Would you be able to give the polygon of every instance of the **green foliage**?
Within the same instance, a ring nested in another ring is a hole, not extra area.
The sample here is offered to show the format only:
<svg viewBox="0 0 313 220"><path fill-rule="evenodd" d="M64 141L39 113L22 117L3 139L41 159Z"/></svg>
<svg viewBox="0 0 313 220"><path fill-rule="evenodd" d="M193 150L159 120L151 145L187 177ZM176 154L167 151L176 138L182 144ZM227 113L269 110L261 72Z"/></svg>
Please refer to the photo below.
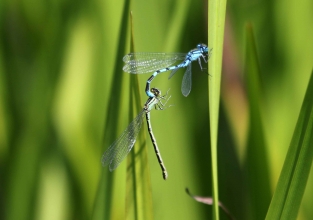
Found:
<svg viewBox="0 0 313 220"><path fill-rule="evenodd" d="M209 104L210 132L210 145L207 146L211 149L212 171L212 184L213 186L212 191L213 197L213 201L219 201L218 190L218 144L218 129L219 113L220 95L220 91L222 68L224 30L226 11L226 0L209 1L208 6L208 43L209 47L213 48L214 52L213 56L209 61L209 73L213 76L208 78L208 82L209 90L208 88ZM213 219L219 219L219 211L218 202L213 202Z"/></svg>
<svg viewBox="0 0 313 220"><path fill-rule="evenodd" d="M124 1L15 1L4 0L0 4L0 198L0 219L40 219L212 219L227 219L226 215L216 206L207 206L196 202L185 193L186 186L196 195L218 199L236 219L263 219L267 212L267 219L313 219L313 187L310 169L312 162L312 86L313 41L308 40L313 35L312 22L312 1L273 1L241 2L229 0L225 19L226 1L146 1L142 0ZM123 56L130 51L130 10L133 16L133 48L137 52L187 52L201 42L213 48L212 53L207 72L201 71L196 62L192 66L193 81L192 90L187 98L182 96L180 88L184 70L180 70L168 81L168 73L162 73L153 80L152 86L160 89L163 95L170 88L171 99L168 104L173 106L162 111L151 111L151 122L169 177L164 181L144 124L135 146L123 163L113 173L101 165L101 156L139 112L146 100L145 83L151 73L134 76L123 72ZM251 25L245 30L247 22Z"/></svg>
<svg viewBox="0 0 313 220"><path fill-rule="evenodd" d="M288 151L285 161L269 210L265 219L296 219L301 202L306 186L312 163L313 155L313 136L312 138L313 130L313 72L312 72L298 120Z"/></svg>
<svg viewBox="0 0 313 220"><path fill-rule="evenodd" d="M262 95L260 87L260 76L261 76L256 46L252 27L250 23L246 28L246 44L245 65L244 74L249 106L249 121L247 139L247 145L245 162L246 180L249 208L247 212L248 219L264 219L271 197L270 182L266 144L263 127L263 122L260 109L260 105Z"/></svg>
<svg viewBox="0 0 313 220"><path fill-rule="evenodd" d="M142 131L138 136L138 137L133 150L131 151L131 155L128 159L127 164L126 191L126 219L139 219L146 220L153 219L153 208L151 186L149 164L148 164L147 139ZM139 112L142 111L142 103L140 95L140 88L139 84L138 75L132 75L130 82L130 91L129 93L131 104L135 106L135 112ZM131 47L130 52L135 52L133 28L133 22L131 22ZM137 113L134 113L131 107L130 114L130 118L135 118Z"/></svg>

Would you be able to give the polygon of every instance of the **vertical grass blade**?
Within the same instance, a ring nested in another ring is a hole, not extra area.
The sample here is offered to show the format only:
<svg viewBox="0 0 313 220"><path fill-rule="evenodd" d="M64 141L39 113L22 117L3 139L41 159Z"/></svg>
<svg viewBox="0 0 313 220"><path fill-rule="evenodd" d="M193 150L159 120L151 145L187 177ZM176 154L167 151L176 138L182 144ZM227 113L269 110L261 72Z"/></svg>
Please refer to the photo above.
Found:
<svg viewBox="0 0 313 220"><path fill-rule="evenodd" d="M261 116L260 105L261 98L260 79L260 70L256 47L252 26L250 23L246 27L246 44L245 67L245 78L250 112L249 115L249 122L247 146L245 169L246 169L248 191L248 200L249 208L247 214L249 219L264 219L271 197L269 174L268 159L266 148L266 143L264 135L263 125Z"/></svg>
<svg viewBox="0 0 313 220"><path fill-rule="evenodd" d="M118 134L117 130L117 126L119 121L119 114L121 110L122 96L123 75L122 69L123 63L122 58L126 50L127 40L128 15L130 6L130 0L126 0L124 4L123 12L121 21L118 45L117 49L118 48L115 61L115 65L113 73L112 84L109 103L107 113L106 123L104 131L104 146L103 151L117 138ZM116 201L115 193L117 193L116 188L118 184L114 184L114 172L110 173L108 171L108 167L103 167L101 177L99 184L96 198L94 203L94 207L92 215L92 219L124 219L124 215L120 213L124 203L120 201ZM101 165L100 160L98 165Z"/></svg>
<svg viewBox="0 0 313 220"><path fill-rule="evenodd" d="M185 15L188 14L188 10L190 9L190 1L179 1L179 3L174 9L172 13L172 18L169 23L169 27L167 32L166 35L165 44L164 48L173 50L179 43L183 39L179 37L182 35L182 31L186 24L188 17Z"/></svg>
<svg viewBox="0 0 313 220"><path fill-rule="evenodd" d="M306 185L312 163L313 155L313 82L313 72L312 72L305 96L298 119L297 123L281 173L266 217L267 220L274 219L296 219Z"/></svg>
<svg viewBox="0 0 313 220"><path fill-rule="evenodd" d="M130 154L127 158L126 191L126 219L130 220L134 219L139 220L149 220L153 219L153 212L152 197L150 176L148 160L148 155L146 145L146 140L145 133L141 131L138 136L135 144ZM140 95L140 90L138 76L137 74L131 75L129 92L130 100L130 104L131 108L129 116L130 122L141 111L143 106ZM134 37L133 30L132 13L131 16L131 48L130 52L134 52ZM141 130L142 129L146 126L142 126Z"/></svg>
<svg viewBox="0 0 313 220"><path fill-rule="evenodd" d="M209 79L209 110L210 126L211 148L212 165L213 195L214 204L213 205L213 219L219 219L219 215L218 202L214 201L219 201L218 194L218 182L217 159L217 148L218 126L219 111L220 95L220 84L221 80L222 60L223 51L224 29L225 22L226 4L226 0L210 0L208 6L208 46L213 48L212 56L209 61L209 72L211 76Z"/></svg>

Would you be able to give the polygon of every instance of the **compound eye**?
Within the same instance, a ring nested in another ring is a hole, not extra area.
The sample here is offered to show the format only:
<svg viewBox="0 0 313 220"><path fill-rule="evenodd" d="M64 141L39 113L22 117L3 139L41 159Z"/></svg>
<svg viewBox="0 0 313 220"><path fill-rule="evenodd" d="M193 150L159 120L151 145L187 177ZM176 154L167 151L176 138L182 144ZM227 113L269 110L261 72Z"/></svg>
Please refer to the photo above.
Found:
<svg viewBox="0 0 313 220"><path fill-rule="evenodd" d="M161 93L160 92L159 90L155 88L151 88L151 92L156 96L157 96Z"/></svg>

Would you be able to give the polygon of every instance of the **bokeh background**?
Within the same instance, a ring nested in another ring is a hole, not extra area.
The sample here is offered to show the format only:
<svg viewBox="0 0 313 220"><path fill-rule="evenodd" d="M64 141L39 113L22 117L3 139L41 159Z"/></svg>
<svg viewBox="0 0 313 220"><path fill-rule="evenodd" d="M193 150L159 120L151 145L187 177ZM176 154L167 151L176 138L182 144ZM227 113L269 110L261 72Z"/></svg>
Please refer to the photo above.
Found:
<svg viewBox="0 0 313 220"><path fill-rule="evenodd" d="M120 71L115 71L116 63L121 63L122 57L117 56L121 40L130 45L130 28L121 25L125 1L92 0L12 1L5 0L0 2L0 205L0 218L9 220L22 219L90 219L101 205L96 198L101 184L111 188L114 195L112 219L124 219L126 161L112 174L102 167L100 162L102 153L128 125L129 105L129 78L134 76L122 72L122 65L118 67ZM228 0L227 4L223 64L219 135L219 186L220 200L237 219L264 219L271 196L275 188L297 120L313 64L313 2L309 0L243 1ZM211 207L194 201L184 192L187 186L194 195L211 196L211 182L208 105L208 80L215 75L209 75L195 63L193 67L193 82L191 94L186 98L182 96L180 89L183 70L179 71L171 80L167 80L168 73L161 73L151 84L165 92L170 88L171 97L169 104L175 105L163 111L151 111L151 117L154 133L169 173L169 180L163 181L150 141L147 141L153 203L154 219L211 219ZM132 12L135 50L144 52L187 52L201 42L208 43L207 1L132 0L129 8ZM249 112L247 95L243 76L245 60L245 28L248 22L253 27L260 67L261 104L262 126L264 130L265 150L264 163L267 185L257 190L267 195L258 213L250 213L249 186L247 179L247 141ZM313 219L313 179L310 175L299 213L298 219ZM111 116L107 113L112 103L118 102L119 119L116 125L118 132L110 136L104 128ZM144 86L150 74L139 75L142 105L145 101ZM111 88L116 74L120 74L122 86L118 93ZM114 175L114 182L105 182ZM221 212L221 219L227 219L226 215Z"/></svg>

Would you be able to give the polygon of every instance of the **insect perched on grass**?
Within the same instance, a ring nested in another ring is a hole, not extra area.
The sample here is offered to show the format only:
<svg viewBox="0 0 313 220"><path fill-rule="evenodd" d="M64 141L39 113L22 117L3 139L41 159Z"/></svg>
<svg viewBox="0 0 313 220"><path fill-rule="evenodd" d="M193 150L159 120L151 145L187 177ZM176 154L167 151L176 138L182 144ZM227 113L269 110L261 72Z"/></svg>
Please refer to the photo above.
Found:
<svg viewBox="0 0 313 220"><path fill-rule="evenodd" d="M114 143L109 146L109 147L104 153L102 157L102 162L103 166L109 165L109 170L111 171L115 170L124 159L133 147L136 141L137 136L141 128L144 116L145 114L148 127L148 131L159 163L162 170L163 179L167 179L168 175L161 156L159 149L157 145L156 140L153 134L150 119L150 112L153 107L158 110L163 110L166 104L170 97L166 98L167 93L163 96L161 96L161 91L155 88L152 88L151 91L154 95L153 97L149 97L140 113L137 116L128 126L124 132L120 135ZM162 99L164 99L166 103L162 103Z"/></svg>
<svg viewBox="0 0 313 220"><path fill-rule="evenodd" d="M176 73L178 69L186 67L187 69L183 77L181 89L183 95L186 97L188 96L191 90L192 81L191 66L191 62L198 60L201 70L203 70L201 63L201 56L206 63L210 57L212 49L210 49L204 44L198 44L196 48L191 50L187 53L156 53L144 52L130 53L124 56L122 60L126 63L122 70L129 73L140 74L145 73L154 72L151 77L147 80L145 92L150 97L154 97L154 94L150 90L150 84L155 77L160 73L172 70L169 79ZM179 64L174 66L170 66L179 60L184 60Z"/></svg>

